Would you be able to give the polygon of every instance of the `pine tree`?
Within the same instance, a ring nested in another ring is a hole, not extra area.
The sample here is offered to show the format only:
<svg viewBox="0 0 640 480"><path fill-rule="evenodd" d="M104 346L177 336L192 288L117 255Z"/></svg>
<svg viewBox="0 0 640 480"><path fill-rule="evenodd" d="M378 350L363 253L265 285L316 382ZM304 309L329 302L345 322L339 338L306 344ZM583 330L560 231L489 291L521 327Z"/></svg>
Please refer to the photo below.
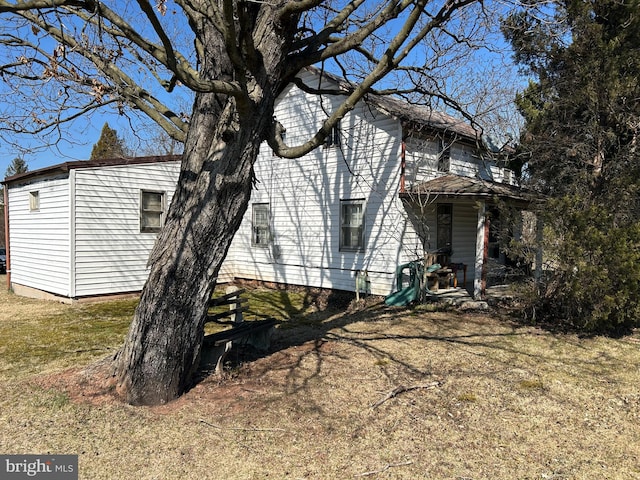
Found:
<svg viewBox="0 0 640 480"><path fill-rule="evenodd" d="M125 156L126 149L123 140L118 135L116 130L110 128L109 124L105 123L102 129L100 138L94 146L92 150L90 159L94 160L110 158L119 158Z"/></svg>
<svg viewBox="0 0 640 480"><path fill-rule="evenodd" d="M545 247L553 260L553 274L543 288L535 307L538 317L564 321L583 329L613 331L640 325L640 153L637 148L640 130L640 30L639 1L595 0L591 2L571 0L556 3L556 30L529 11L508 17L504 30L516 53L515 58L529 69L537 79L517 98L517 104L526 121L526 128L521 139L520 154L528 156L527 169L531 186L551 196L543 211L549 234Z"/></svg>
<svg viewBox="0 0 640 480"><path fill-rule="evenodd" d="M21 157L15 157L12 162L7 168L5 172L5 177L13 176L14 175L27 172L29 168L25 160ZM0 246L4 247L6 245L6 241L4 215L4 188L0 188Z"/></svg>
<svg viewBox="0 0 640 480"><path fill-rule="evenodd" d="M27 172L29 168L25 160L21 157L15 157L12 162L7 168L5 172L5 177L7 177Z"/></svg>

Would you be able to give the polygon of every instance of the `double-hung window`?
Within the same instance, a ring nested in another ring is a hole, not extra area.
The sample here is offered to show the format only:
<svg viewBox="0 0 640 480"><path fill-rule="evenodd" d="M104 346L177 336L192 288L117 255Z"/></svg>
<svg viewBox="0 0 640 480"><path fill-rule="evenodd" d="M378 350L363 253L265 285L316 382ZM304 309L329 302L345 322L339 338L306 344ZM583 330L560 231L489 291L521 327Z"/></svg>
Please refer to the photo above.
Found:
<svg viewBox="0 0 640 480"><path fill-rule="evenodd" d="M364 250L364 200L341 200L340 219L340 251L360 251Z"/></svg>
<svg viewBox="0 0 640 480"><path fill-rule="evenodd" d="M140 194L140 232L159 232L164 222L165 210L165 192L150 191L142 190Z"/></svg>
<svg viewBox="0 0 640 480"><path fill-rule="evenodd" d="M270 226L269 203L254 203L252 209L252 245L255 246L264 247L268 246L271 237Z"/></svg>
<svg viewBox="0 0 640 480"><path fill-rule="evenodd" d="M340 121L338 121L336 125L334 125L331 131L327 136L324 143L325 147L340 147L341 143L341 134Z"/></svg>

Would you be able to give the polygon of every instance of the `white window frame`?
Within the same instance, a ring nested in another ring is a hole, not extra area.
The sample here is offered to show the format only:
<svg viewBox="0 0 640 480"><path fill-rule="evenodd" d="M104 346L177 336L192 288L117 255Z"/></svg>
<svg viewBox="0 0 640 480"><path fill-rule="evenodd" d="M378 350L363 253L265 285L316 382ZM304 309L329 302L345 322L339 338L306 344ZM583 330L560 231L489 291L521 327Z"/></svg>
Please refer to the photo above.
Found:
<svg viewBox="0 0 640 480"><path fill-rule="evenodd" d="M339 149L341 145L341 123L339 120L332 128L330 133L326 136L324 146L328 148L334 147Z"/></svg>
<svg viewBox="0 0 640 480"><path fill-rule="evenodd" d="M166 208L166 192L162 191L144 190L140 190L140 233L156 233L160 231L165 222ZM148 195L156 195L160 196L160 209L145 208L145 197ZM151 225L147 218L152 217L158 219L158 225Z"/></svg>
<svg viewBox="0 0 640 480"><path fill-rule="evenodd" d="M268 247L271 241L271 228L270 224L271 222L270 207L269 203L254 203L252 206L252 220L251 245L255 247L265 248Z"/></svg>
<svg viewBox="0 0 640 480"><path fill-rule="evenodd" d="M340 217L339 250L342 252L360 252L365 250L365 241L364 237L365 229L365 214L366 208L364 199L340 200ZM360 207L360 213L359 218L354 217L354 212L350 211L354 207ZM356 241L352 241L355 237Z"/></svg>
<svg viewBox="0 0 640 480"><path fill-rule="evenodd" d="M30 191L29 194L29 210L32 211L39 211L40 209L40 202L39 191Z"/></svg>

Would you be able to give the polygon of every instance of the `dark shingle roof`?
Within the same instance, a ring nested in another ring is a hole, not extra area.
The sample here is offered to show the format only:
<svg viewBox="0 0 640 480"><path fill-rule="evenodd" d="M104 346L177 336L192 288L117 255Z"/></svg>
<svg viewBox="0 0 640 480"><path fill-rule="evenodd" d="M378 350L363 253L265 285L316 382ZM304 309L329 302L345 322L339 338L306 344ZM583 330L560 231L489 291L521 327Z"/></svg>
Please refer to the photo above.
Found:
<svg viewBox="0 0 640 480"><path fill-rule="evenodd" d="M532 192L528 191L516 186L484 180L476 178L453 175L444 175L434 179L423 182L415 186L402 195L409 197L416 194L424 195L461 197L483 199L508 199L512 201L517 201L525 203L530 203L538 197Z"/></svg>
<svg viewBox="0 0 640 480"><path fill-rule="evenodd" d="M475 141L481 139L481 132L466 121L456 118L446 113L434 110L429 106L410 103L402 99L388 95L381 95L374 93L370 93L365 96L364 101L375 107L383 113L399 119L404 123L408 124L409 128L420 129L424 127L463 137ZM335 83L338 88L345 92L350 92L355 86L342 78L319 68L311 66L307 70Z"/></svg>

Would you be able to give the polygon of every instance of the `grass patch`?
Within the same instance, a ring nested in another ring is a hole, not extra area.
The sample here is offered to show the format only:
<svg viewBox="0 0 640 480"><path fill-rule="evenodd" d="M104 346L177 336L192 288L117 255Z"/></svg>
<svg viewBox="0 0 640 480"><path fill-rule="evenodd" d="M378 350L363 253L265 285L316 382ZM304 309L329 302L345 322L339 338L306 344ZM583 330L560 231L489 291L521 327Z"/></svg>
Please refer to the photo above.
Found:
<svg viewBox="0 0 640 480"><path fill-rule="evenodd" d="M246 317L274 316L290 328L277 328L271 352L219 377L209 377L172 404L154 408L135 408L116 402L61 370L71 366L85 367L120 346L136 304L132 300L73 306L22 299L0 291L0 451L17 453L48 452L77 453L80 457L80 479L121 479L282 478L338 479L353 478L490 478L498 480L554 478L579 479L601 478L616 479L639 478L640 396L637 392L640 337L635 335L617 339L552 334L532 327L519 327L488 314L394 309L375 304L351 311L333 297L302 292L248 290L250 310Z"/></svg>
<svg viewBox="0 0 640 480"><path fill-rule="evenodd" d="M533 391L536 390L544 390L544 385L542 381L538 379L529 379L527 380L523 380L518 383L519 388L523 390Z"/></svg>
<svg viewBox="0 0 640 480"><path fill-rule="evenodd" d="M477 396L473 393L469 392L465 392L460 394L457 396L458 401L470 403L475 403L478 401Z"/></svg>
<svg viewBox="0 0 640 480"><path fill-rule="evenodd" d="M0 344L0 374L8 378L34 374L53 368L66 368L113 352L122 342L130 324L137 301L133 300L117 301L86 305L70 305L21 299L11 294L3 293L2 298L5 308L0 315L0 336L3 340ZM32 306L31 310L37 314L22 313L24 305ZM16 300L16 305L12 309L9 300Z"/></svg>

